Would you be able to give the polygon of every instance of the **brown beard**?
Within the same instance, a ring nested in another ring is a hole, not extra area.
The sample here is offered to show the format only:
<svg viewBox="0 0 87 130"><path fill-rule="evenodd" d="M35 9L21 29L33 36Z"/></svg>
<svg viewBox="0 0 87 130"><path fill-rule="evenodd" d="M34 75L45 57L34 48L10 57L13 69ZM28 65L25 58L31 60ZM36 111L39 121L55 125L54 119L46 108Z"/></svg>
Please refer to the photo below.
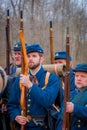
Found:
<svg viewBox="0 0 87 130"><path fill-rule="evenodd" d="M40 63L38 63L32 66L29 66L30 69L33 70L40 66Z"/></svg>

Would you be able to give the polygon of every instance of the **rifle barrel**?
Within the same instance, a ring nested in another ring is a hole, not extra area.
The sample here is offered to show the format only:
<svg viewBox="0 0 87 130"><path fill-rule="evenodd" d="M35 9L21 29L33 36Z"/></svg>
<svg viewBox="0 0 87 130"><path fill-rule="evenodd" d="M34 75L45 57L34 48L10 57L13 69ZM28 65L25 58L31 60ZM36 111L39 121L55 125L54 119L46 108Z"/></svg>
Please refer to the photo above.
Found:
<svg viewBox="0 0 87 130"><path fill-rule="evenodd" d="M6 72L9 76L10 72L10 21L9 10L7 10L7 19L6 32L6 42L7 40L6 49L6 69L7 67Z"/></svg>
<svg viewBox="0 0 87 130"><path fill-rule="evenodd" d="M23 30L23 11L21 9L20 14L20 30Z"/></svg>
<svg viewBox="0 0 87 130"><path fill-rule="evenodd" d="M50 21L50 28L52 28L52 21Z"/></svg>
<svg viewBox="0 0 87 130"><path fill-rule="evenodd" d="M53 34L52 21L50 21L50 50L51 62L53 65L54 61L54 47Z"/></svg>
<svg viewBox="0 0 87 130"><path fill-rule="evenodd" d="M64 109L63 122L62 130L67 130L65 129L70 130L70 114L68 113L66 113L66 102L69 102L70 100L70 59L69 61L70 53L70 48L69 35L69 29L67 26L67 30L66 43L66 64L67 72L65 76L65 80L64 83L65 81L64 94Z"/></svg>

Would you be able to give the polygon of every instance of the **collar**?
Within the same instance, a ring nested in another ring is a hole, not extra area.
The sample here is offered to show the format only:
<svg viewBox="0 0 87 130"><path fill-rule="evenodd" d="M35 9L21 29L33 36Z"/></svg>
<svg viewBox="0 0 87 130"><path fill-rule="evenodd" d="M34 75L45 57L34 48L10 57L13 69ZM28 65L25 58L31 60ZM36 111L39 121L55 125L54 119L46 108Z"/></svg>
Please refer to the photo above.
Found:
<svg viewBox="0 0 87 130"><path fill-rule="evenodd" d="M34 74L30 69L30 75L33 75L34 76L40 71L41 67L40 65L38 69Z"/></svg>
<svg viewBox="0 0 87 130"><path fill-rule="evenodd" d="M41 65L38 70L38 71L33 74L31 71L32 70L29 70L29 74L32 75L36 76L37 77L38 77L40 76L41 78L41 74L46 71L44 69Z"/></svg>

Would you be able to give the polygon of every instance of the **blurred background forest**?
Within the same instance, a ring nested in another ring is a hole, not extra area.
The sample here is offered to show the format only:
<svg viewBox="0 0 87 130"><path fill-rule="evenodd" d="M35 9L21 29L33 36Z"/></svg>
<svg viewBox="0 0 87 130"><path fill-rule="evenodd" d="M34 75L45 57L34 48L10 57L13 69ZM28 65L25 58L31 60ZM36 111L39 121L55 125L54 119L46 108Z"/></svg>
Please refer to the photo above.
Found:
<svg viewBox="0 0 87 130"><path fill-rule="evenodd" d="M87 62L87 0L0 0L0 65L4 67L6 66L6 31L5 33L7 14L7 9L9 9L10 13L10 38L11 48L12 48L14 43L18 41L19 41L20 18L20 11L23 10L24 27L25 41L26 42L31 44L34 43L41 43L41 44L45 50L45 57L46 55L45 62L46 64L50 63L50 32L49 34L50 25L49 23L51 19L53 23L53 33L54 47L54 51L58 51L65 50L66 48L66 30L67 26L69 27L70 43L70 52L73 57L73 63L74 65L80 62Z"/></svg>

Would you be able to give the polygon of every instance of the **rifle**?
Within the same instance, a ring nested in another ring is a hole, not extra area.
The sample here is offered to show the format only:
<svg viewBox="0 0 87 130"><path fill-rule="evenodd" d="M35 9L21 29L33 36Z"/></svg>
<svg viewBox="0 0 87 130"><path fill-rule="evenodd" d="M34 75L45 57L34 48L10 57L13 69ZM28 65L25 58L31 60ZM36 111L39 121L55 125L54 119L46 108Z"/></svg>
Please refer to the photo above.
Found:
<svg viewBox="0 0 87 130"><path fill-rule="evenodd" d="M6 42L7 40L6 49L6 65L7 69L6 67L6 72L9 76L10 72L10 49L11 51L10 44L10 23L9 10L7 10L7 19L6 32Z"/></svg>
<svg viewBox="0 0 87 130"><path fill-rule="evenodd" d="M22 49L22 57L23 55L22 60L22 73L25 75L29 74L28 73L28 61L27 57L25 44L24 37L23 24L23 13L21 10L21 14L20 18L21 16L20 21L20 38ZM21 95L20 102L22 109L22 110L21 114L26 117L27 116L26 105L26 88L21 84L20 83ZM26 130L26 128L24 124L22 127L21 125L21 130Z"/></svg>
<svg viewBox="0 0 87 130"><path fill-rule="evenodd" d="M69 63L70 49L69 36L69 29L67 26L67 30L66 43L66 55L67 53L66 58L66 67L67 71L65 76L65 80L64 93L64 109L63 122L62 130L70 130L70 114L68 113L66 113L66 102L69 102L70 100L70 67Z"/></svg>
<svg viewBox="0 0 87 130"><path fill-rule="evenodd" d="M6 126L6 122L4 110L3 105L4 105L3 103L1 110L1 115L2 127L3 130L7 130Z"/></svg>
<svg viewBox="0 0 87 130"><path fill-rule="evenodd" d="M52 21L50 21L50 49L51 61L52 65L54 62L54 47L53 34Z"/></svg>

